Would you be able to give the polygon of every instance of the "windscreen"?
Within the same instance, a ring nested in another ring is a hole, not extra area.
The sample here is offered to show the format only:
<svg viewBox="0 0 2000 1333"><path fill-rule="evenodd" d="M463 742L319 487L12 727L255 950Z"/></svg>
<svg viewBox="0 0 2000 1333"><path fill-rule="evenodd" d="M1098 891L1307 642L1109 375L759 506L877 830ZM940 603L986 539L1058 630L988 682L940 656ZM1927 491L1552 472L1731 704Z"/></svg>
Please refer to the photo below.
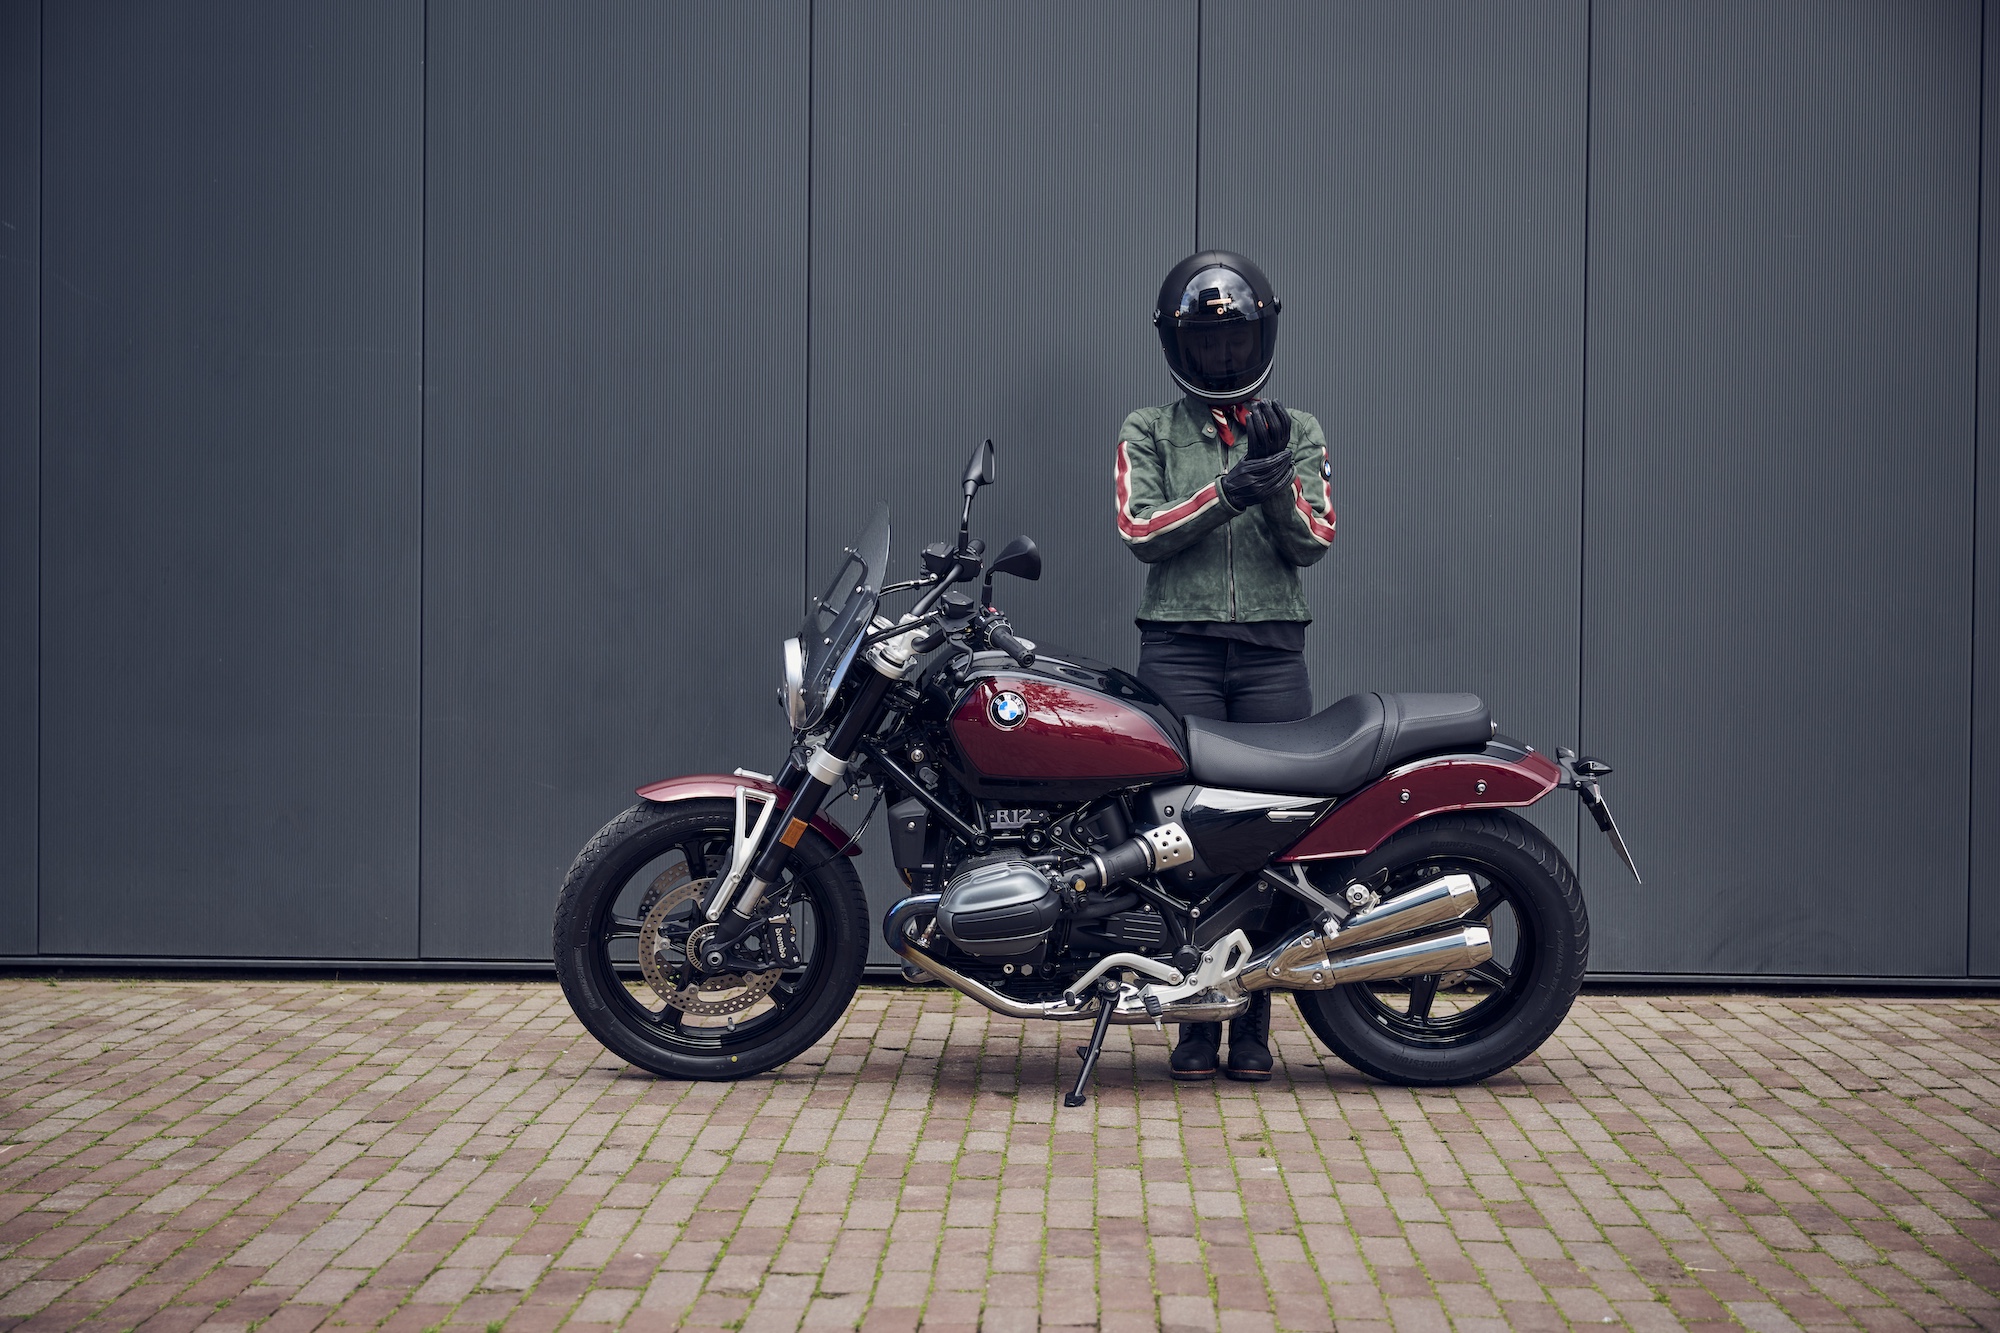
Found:
<svg viewBox="0 0 2000 1333"><path fill-rule="evenodd" d="M804 682L805 708L800 730L816 728L837 691L874 616L880 587L886 582L890 547L889 511L886 504L880 504L860 537L843 551L841 563L827 589L808 612L799 636L805 659Z"/></svg>

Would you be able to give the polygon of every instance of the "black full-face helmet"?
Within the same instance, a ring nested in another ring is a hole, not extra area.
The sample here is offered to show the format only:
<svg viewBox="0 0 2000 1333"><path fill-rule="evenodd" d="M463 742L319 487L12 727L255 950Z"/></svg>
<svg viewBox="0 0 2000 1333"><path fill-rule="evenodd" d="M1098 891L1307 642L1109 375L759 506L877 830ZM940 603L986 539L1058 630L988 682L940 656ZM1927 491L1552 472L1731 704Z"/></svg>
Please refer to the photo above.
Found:
<svg viewBox="0 0 2000 1333"><path fill-rule="evenodd" d="M1173 378L1186 392L1206 402L1225 406L1254 397L1268 379L1274 358L1280 305L1262 271L1246 257L1229 251L1206 250L1187 257L1169 272L1160 290L1153 319Z"/></svg>

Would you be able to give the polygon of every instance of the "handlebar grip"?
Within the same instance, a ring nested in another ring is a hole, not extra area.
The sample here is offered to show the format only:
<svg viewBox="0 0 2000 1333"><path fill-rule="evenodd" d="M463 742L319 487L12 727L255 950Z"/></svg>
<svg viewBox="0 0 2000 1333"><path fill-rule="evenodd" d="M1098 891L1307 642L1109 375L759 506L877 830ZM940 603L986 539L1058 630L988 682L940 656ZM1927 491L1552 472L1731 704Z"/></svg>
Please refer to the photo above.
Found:
<svg viewBox="0 0 2000 1333"><path fill-rule="evenodd" d="M1037 658L1034 649L1017 638L1004 622L990 627L989 638L993 646L1005 652L1021 667L1031 667Z"/></svg>

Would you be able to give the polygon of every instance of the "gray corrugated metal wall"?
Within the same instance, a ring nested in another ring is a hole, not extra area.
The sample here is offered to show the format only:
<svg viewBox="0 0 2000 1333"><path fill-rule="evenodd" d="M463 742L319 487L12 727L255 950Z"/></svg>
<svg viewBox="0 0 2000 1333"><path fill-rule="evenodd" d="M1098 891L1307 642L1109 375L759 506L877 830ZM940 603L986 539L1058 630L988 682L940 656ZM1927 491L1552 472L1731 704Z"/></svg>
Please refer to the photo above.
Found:
<svg viewBox="0 0 2000 1333"><path fill-rule="evenodd" d="M1580 486L1586 32L1584 0L1462 0L1419 6L1300 0L1282 5L1206 5L1202 61L1213 69L1275 68L1269 97L1216 97L1203 113L1201 243L1243 249L1274 274L1287 308L1274 395L1315 412L1329 437L1338 528L1335 549L1306 576L1317 618L1308 645L1320 703L1357 690L1474 690L1486 698L1505 732L1548 744L1575 737L1577 716L1578 490ZM1547 802L1533 814L1573 854L1577 820L1571 803Z"/></svg>
<svg viewBox="0 0 2000 1333"><path fill-rule="evenodd" d="M1975 534L1972 765L1970 799L1971 836L1968 970L1974 975L2000 975L2000 280L2000 188L2000 91L1989 78L1983 88L1983 132L1979 395ZM1984 15L1983 70L2000 71L2000 24L1992 13Z"/></svg>
<svg viewBox="0 0 2000 1333"><path fill-rule="evenodd" d="M0 0L7 116L0 144L0 747L0 953L532 960L564 862L637 782L683 769L772 765L782 739L769 687L808 559L823 560L873 495L893 500L904 556L953 521L949 482L977 437L998 439L1002 483L981 500L981 532L1037 536L1050 573L1008 597L1027 633L1129 665L1140 568L1119 549L1107 514L1110 435L1126 408L1167 396L1145 312L1161 271L1198 239L1259 254L1288 300L1278 394L1320 415L1334 444L1340 539L1313 576L1315 689L1477 687L1511 731L1547 745L1579 739L1619 764L1612 794L1650 882L1636 889L1563 805L1543 818L1581 858L1604 970L1939 977L2000 974L2000 569L1991 401L1974 428L1977 377L2000 337L1979 279L1982 71L1978 1L1712 6L1571 0L1439 4L916 5L787 0L725 8L612 2L550 16L531 5L49 6Z"/></svg>
<svg viewBox="0 0 2000 1333"><path fill-rule="evenodd" d="M0 955L35 953L37 946L37 855L39 483L39 298L37 277L40 267L40 7L13 0L0 8Z"/></svg>
<svg viewBox="0 0 2000 1333"><path fill-rule="evenodd" d="M440 0L430 5L425 454L425 677L422 950L425 957L520 957L546 953L552 896L572 856L647 777L769 764L787 743L769 666L778 627L796 624L802 554L805 304L807 12L802 0L685 9L634 0L580 7Z"/></svg>
<svg viewBox="0 0 2000 1333"><path fill-rule="evenodd" d="M418 530L423 78L421 11L392 0L276 7L258 0L137 6L81 1L46 8L43 144L40 949L60 954L409 957L417 948Z"/></svg>
<svg viewBox="0 0 2000 1333"><path fill-rule="evenodd" d="M1980 14L1972 0L1912 7L1800 0L1709 7L1598 0L1594 12L1582 740L1615 759L1632 850L1653 878L1643 889L1620 877L1602 839L1586 837L1579 872L1593 890L1595 966L1673 972L1964 975L1968 729Z"/></svg>

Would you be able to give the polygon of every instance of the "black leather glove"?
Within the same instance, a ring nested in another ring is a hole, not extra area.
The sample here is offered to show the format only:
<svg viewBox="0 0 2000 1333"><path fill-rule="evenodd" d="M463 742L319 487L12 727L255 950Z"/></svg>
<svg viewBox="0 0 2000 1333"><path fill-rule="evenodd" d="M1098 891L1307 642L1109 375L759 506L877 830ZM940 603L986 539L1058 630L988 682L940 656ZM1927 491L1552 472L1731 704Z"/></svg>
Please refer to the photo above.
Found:
<svg viewBox="0 0 2000 1333"><path fill-rule="evenodd" d="M1290 481L1294 472L1289 451L1258 457L1253 454L1240 460L1223 477L1221 483L1224 496L1233 507L1242 510L1252 507L1268 496L1279 493Z"/></svg>
<svg viewBox="0 0 2000 1333"><path fill-rule="evenodd" d="M1250 405L1246 415L1246 427L1249 444L1249 457L1254 458L1289 452L1289 439L1291 431L1291 419L1281 403L1275 400L1257 400Z"/></svg>

